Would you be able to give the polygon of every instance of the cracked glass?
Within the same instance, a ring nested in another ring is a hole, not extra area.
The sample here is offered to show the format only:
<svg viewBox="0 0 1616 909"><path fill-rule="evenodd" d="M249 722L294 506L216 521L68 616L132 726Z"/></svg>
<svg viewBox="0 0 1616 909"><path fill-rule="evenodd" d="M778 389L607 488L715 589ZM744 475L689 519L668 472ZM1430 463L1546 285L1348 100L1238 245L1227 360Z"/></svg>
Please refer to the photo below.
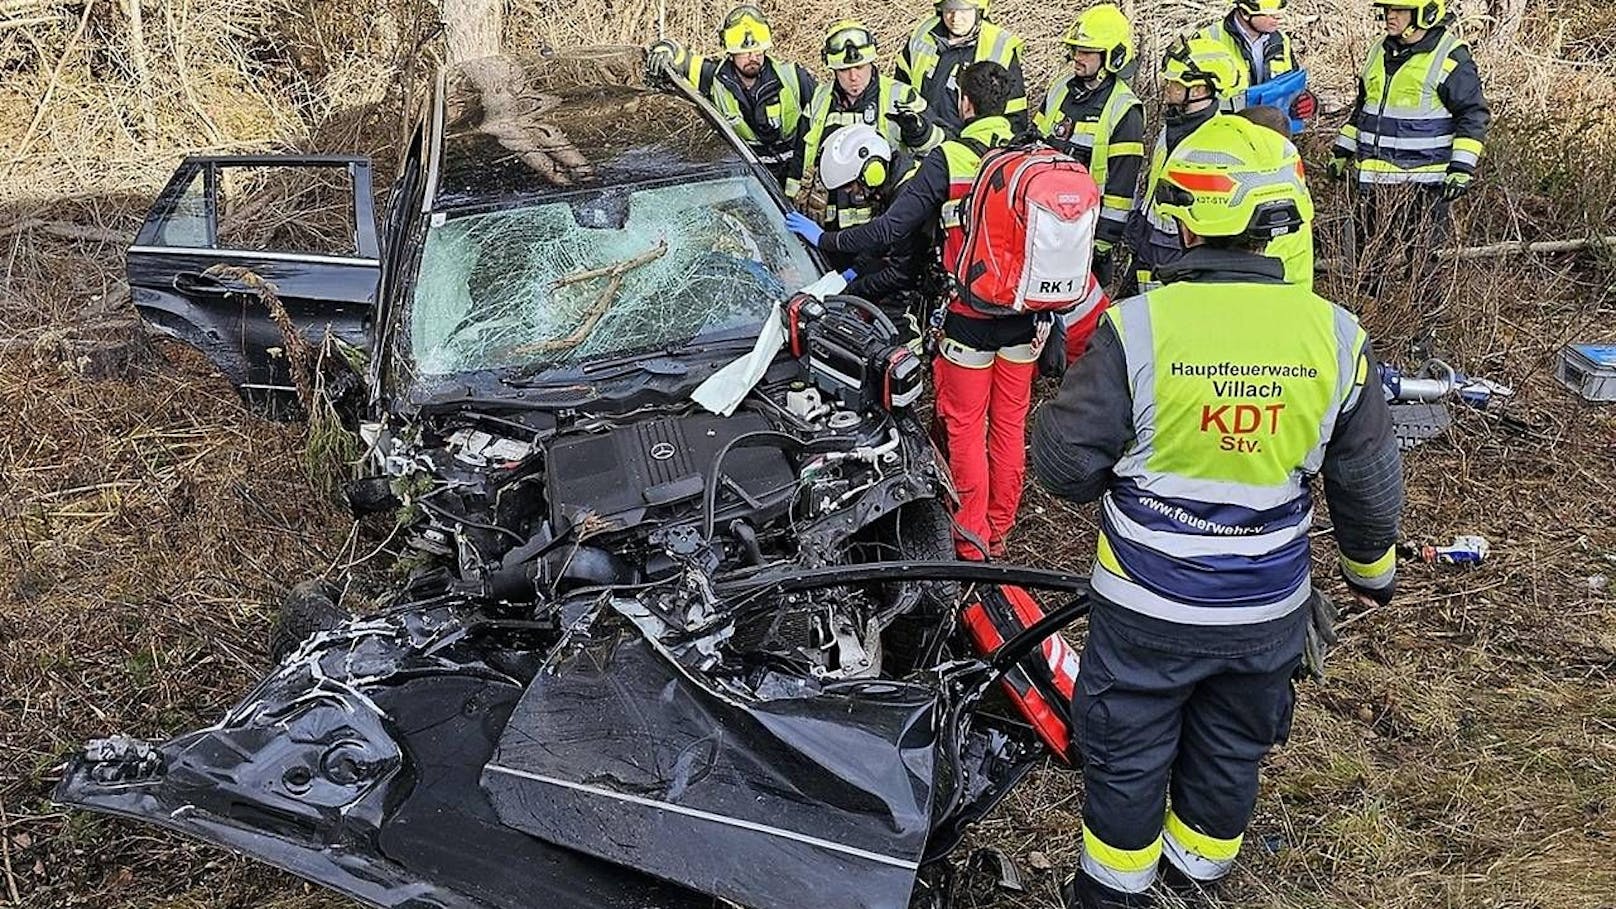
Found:
<svg viewBox="0 0 1616 909"><path fill-rule="evenodd" d="M565 367L597 359L676 346L711 335L756 329L780 301L818 276L803 246L785 230L781 212L756 179L740 174L673 185L592 190L517 209L454 216L434 225L428 235L407 322L413 358L422 374L439 375L517 367Z"/></svg>

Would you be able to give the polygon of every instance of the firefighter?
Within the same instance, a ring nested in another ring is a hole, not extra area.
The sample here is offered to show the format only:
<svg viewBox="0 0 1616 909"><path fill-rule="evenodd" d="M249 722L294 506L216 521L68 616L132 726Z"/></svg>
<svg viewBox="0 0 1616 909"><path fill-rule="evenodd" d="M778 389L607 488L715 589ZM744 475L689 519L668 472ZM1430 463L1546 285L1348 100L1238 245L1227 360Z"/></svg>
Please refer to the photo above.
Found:
<svg viewBox="0 0 1616 909"><path fill-rule="evenodd" d="M1222 43L1243 69L1246 85L1257 86L1301 68L1290 36L1280 30L1283 13L1290 0L1235 0L1233 7L1223 19L1213 23L1202 30L1199 36Z"/></svg>
<svg viewBox="0 0 1616 909"><path fill-rule="evenodd" d="M1067 31L1062 41L1069 49L1074 74L1050 85L1042 111L1034 118L1039 133L1053 140L1088 167L1102 194L1102 209L1095 239L1093 273L1102 285L1109 284L1112 273L1112 248L1121 237L1133 204L1143 158L1144 106L1120 75L1132 62L1135 49L1131 23L1115 4L1103 3L1085 10Z"/></svg>
<svg viewBox="0 0 1616 909"><path fill-rule="evenodd" d="M741 4L730 11L719 28L719 41L728 57L723 60L700 57L663 38L649 47L649 64L654 73L667 67L690 82L706 98L783 186L790 174L794 155L807 122L803 115L806 104L818 88L812 75L800 65L779 60L768 53L773 44L771 27L759 7Z"/></svg>
<svg viewBox="0 0 1616 909"><path fill-rule="evenodd" d="M933 361L937 425L960 500L956 517L956 552L961 558L977 560L1001 555L1018 508L1025 476L1025 423L1039 359L1052 323L1029 313L989 318L951 294L945 305L939 354ZM787 216L788 226L825 252L845 254L888 249L934 224L940 229L944 261L952 261L964 241L958 203L973 183L981 158L989 148L1006 144L1014 134L1004 109L1019 84L1003 66L984 60L961 69L955 106L962 112L964 127L927 155L884 213L865 224L845 231L824 231L810 219L796 213Z"/></svg>
<svg viewBox="0 0 1616 909"><path fill-rule="evenodd" d="M1468 191L1483 150L1490 114L1468 45L1454 34L1446 0L1371 0L1384 19L1386 38L1371 49L1360 80L1351 115L1335 140L1329 175L1343 181L1355 167L1361 192L1358 223L1360 248L1376 232L1388 235L1406 249L1425 246L1447 237L1451 204Z"/></svg>
<svg viewBox="0 0 1616 909"><path fill-rule="evenodd" d="M951 136L959 134L966 119L956 105L957 78L962 68L973 62L992 61L1006 69L1011 79L1010 98L1006 105L1005 115L1014 134L1019 134L1027 128L1027 100L1023 73L1024 41L988 19L989 0L935 0L935 15L925 19L915 29L897 60L895 73L898 79L917 88L930 107L934 121Z"/></svg>
<svg viewBox="0 0 1616 909"><path fill-rule="evenodd" d="M926 103L912 86L881 75L877 70L878 48L874 35L860 23L846 19L833 24L825 36L823 58L835 77L832 84L819 86L807 108L807 124L785 188L787 196L798 200L803 209L804 189L811 193L816 187L805 185L804 175L819 161L822 144L840 128L860 123L875 128L893 148L902 147L916 153L924 153L941 141L943 132L926 117ZM845 194L830 188L821 220L826 227L844 229L866 222L874 215L868 206L850 204Z"/></svg>
<svg viewBox="0 0 1616 909"><path fill-rule="evenodd" d="M1287 114L1293 134L1301 131L1317 111L1317 99L1306 87L1307 74L1295 52L1292 39L1280 29L1289 0L1236 0L1227 16L1203 29L1199 35L1221 42L1241 65L1247 85L1245 103L1252 106L1265 105L1277 107Z"/></svg>
<svg viewBox="0 0 1616 909"><path fill-rule="evenodd" d="M1277 234L1301 226L1303 192L1294 145L1244 118L1220 114L1176 146L1157 182L1163 211L1173 217L1188 251L1161 273L1164 286L1114 305L1056 397L1040 410L1031 445L1034 474L1054 493L1075 502L1102 501L1090 620L1072 705L1072 725L1085 758L1081 862L1066 894L1069 907L1144 906L1163 859L1170 883L1195 893L1211 887L1231 869L1255 803L1260 760L1287 736L1294 703L1292 683L1313 627L1326 627L1310 575L1311 476L1321 472L1343 576L1355 596L1389 603L1395 582L1395 545L1403 495L1400 460L1371 345L1356 319L1344 309L1283 280L1280 263L1257 252Z"/></svg>
<svg viewBox="0 0 1616 909"><path fill-rule="evenodd" d="M873 126L861 123L836 130L825 142L817 167L819 177L830 192L860 209L878 215L885 212L918 165L910 154L894 145ZM842 274L849 279L847 293L875 302L891 315L910 340L919 337L918 301L914 299L920 271L930 245L930 232L919 229L882 252L866 249L844 254L828 254L833 261L849 267Z"/></svg>
<svg viewBox="0 0 1616 909"><path fill-rule="evenodd" d="M1141 291L1154 285L1153 273L1182 255L1183 249L1176 223L1162 211L1153 193L1168 156L1182 140L1215 115L1245 88L1244 73L1238 61L1221 43L1202 37L1175 40L1166 53L1162 67L1163 128L1155 145L1145 191L1131 215L1124 235L1134 258L1135 276Z"/></svg>

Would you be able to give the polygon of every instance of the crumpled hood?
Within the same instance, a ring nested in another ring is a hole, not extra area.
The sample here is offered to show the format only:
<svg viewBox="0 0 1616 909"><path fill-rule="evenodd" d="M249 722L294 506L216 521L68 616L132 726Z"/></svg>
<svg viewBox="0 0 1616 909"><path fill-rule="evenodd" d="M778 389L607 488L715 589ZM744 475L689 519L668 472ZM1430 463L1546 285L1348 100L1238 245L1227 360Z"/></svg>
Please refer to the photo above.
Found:
<svg viewBox="0 0 1616 909"><path fill-rule="evenodd" d="M1029 735L981 725L969 711L979 687L866 680L824 683L793 676L760 677L749 695L700 676L605 600L576 604L562 613L577 617L559 643L536 622L498 618L444 599L314 635L216 724L156 745L121 738L95 741L72 759L54 797L64 804L149 822L249 855L375 906L591 909L683 909L713 906L715 895L753 907L907 905L920 865L953 848L961 827L1000 799L1041 757Z"/></svg>

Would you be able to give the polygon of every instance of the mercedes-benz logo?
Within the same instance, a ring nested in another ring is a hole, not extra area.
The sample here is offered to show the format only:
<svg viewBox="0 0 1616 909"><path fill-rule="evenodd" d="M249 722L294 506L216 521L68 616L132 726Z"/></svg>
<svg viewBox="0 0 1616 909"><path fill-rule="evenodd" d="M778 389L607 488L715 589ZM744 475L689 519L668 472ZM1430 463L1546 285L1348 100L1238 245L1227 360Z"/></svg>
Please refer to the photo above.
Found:
<svg viewBox="0 0 1616 909"><path fill-rule="evenodd" d="M665 461L671 459L676 453L676 448L672 443L666 442L657 442L650 448L649 453L651 458L658 461Z"/></svg>

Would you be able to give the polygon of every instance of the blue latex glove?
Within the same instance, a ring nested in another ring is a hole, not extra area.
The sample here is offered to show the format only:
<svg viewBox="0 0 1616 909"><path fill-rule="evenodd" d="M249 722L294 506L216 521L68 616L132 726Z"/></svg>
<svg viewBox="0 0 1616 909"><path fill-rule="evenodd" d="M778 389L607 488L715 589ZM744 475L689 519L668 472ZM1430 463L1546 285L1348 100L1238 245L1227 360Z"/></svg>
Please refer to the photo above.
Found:
<svg viewBox="0 0 1616 909"><path fill-rule="evenodd" d="M785 223L788 229L803 238L811 245L817 246L824 232L823 227L806 216L798 212L793 211L786 214Z"/></svg>
<svg viewBox="0 0 1616 909"><path fill-rule="evenodd" d="M858 278L858 274L857 270L853 268L845 269L841 274L841 277L848 283L850 284Z"/></svg>

